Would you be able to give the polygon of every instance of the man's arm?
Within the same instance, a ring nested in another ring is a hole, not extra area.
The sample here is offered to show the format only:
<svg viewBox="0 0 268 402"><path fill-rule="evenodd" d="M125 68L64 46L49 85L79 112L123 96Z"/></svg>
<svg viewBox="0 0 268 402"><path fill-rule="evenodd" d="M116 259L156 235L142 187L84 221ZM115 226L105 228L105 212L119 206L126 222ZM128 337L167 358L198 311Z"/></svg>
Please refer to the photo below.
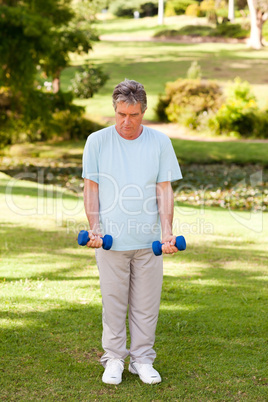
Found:
<svg viewBox="0 0 268 402"><path fill-rule="evenodd" d="M100 238L101 232L99 220L99 185L95 182L88 179L84 179L84 205L86 214L90 227L89 236L91 240L87 244L88 247L98 248L102 246L102 241Z"/></svg>
<svg viewBox="0 0 268 402"><path fill-rule="evenodd" d="M158 208L160 219L162 231L162 243L164 243L162 247L162 252L168 254L175 253L179 250L175 246L176 238L172 232L172 228L174 208L174 199L172 187L170 181L162 182L156 184L156 189Z"/></svg>

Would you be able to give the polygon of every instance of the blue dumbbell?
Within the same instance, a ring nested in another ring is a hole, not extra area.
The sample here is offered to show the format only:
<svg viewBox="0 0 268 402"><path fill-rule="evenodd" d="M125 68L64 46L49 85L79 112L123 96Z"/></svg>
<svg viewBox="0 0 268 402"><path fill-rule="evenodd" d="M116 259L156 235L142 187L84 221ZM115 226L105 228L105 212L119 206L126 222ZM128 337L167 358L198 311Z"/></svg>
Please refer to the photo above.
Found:
<svg viewBox="0 0 268 402"><path fill-rule="evenodd" d="M184 236L177 236L175 246L179 249L177 250L182 251L186 249L186 242ZM154 241L152 244L152 248L155 255L158 256L162 254L162 245L164 244L159 241Z"/></svg>
<svg viewBox="0 0 268 402"><path fill-rule="evenodd" d="M85 246L90 240L88 232L89 231L81 230L78 236L78 244L82 246ZM105 237L101 237L102 241L103 241L102 248L106 250L109 250L112 246L113 240L112 236L108 235L103 236Z"/></svg>

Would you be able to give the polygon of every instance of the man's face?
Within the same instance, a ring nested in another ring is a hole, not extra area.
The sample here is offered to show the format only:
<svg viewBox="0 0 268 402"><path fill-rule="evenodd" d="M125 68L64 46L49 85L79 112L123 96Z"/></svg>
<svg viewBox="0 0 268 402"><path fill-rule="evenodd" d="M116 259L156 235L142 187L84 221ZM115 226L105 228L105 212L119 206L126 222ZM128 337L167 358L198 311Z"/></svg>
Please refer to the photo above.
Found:
<svg viewBox="0 0 268 402"><path fill-rule="evenodd" d="M119 102L117 106L115 113L116 129L121 136L126 139L132 140L138 137L141 133L142 129L141 125L143 117L145 112L143 114L141 111L141 107L140 103L133 105L129 105L123 102Z"/></svg>

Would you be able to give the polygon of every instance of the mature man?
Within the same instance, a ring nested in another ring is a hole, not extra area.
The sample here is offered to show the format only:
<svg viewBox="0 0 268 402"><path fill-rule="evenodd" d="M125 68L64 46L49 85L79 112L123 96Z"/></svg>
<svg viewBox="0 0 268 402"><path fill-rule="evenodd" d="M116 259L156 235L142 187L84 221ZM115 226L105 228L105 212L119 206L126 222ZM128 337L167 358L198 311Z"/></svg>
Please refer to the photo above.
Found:
<svg viewBox="0 0 268 402"><path fill-rule="evenodd" d="M178 251L175 245L175 237L172 233L172 227L174 203L171 182L182 178L181 173L170 139L164 134L142 125L142 120L147 107L146 93L142 84L135 81L126 79L115 87L113 94L113 104L115 111L115 125L91 134L86 142L83 158L83 176L85 181L84 196L85 210L90 226L88 246L96 248L96 259L99 271L103 308L103 326L102 345L105 352L100 361L105 368L102 380L108 384L119 384L122 379L125 358L130 355L129 372L138 375L144 383L153 384L161 382L161 377L152 364L157 354L153 349L160 302L163 272L163 261L162 256L155 257L151 247L153 241L160 239L162 230L163 253L173 253ZM113 235L113 245L110 251L102 249L101 233ZM129 351L126 346L126 323L127 307L131 342Z"/></svg>

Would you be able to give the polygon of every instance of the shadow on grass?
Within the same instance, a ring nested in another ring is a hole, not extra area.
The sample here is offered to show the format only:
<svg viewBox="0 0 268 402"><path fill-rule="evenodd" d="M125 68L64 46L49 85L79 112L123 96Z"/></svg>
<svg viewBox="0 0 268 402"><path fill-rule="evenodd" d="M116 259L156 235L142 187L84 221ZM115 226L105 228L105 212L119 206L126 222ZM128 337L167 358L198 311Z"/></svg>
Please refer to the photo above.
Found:
<svg viewBox="0 0 268 402"><path fill-rule="evenodd" d="M265 300L256 298L258 291L252 282L247 291L246 298L240 297L235 287L230 282L229 273L223 271L216 284L197 283L192 279L174 283L174 277L165 276L157 334L156 345L158 356L155 367L161 372L163 383L155 387L142 384L133 376L125 370L122 384L118 387L107 386L100 382L103 370L98 362L101 353L101 302L82 305L76 302L50 298L46 301L35 297L36 308L32 308L33 297L17 297L0 315L2 321L1 364L1 396L10 400L87 400L116 398L120 400L172 400L176 399L205 401L210 400L242 400L241 393L249 400L265 401L268 382L265 376L266 364L266 356L268 351L266 314L264 310ZM215 272L209 268L202 279L215 279ZM237 281L241 280L241 272L233 272ZM21 306L28 305L26 311L21 312Z"/></svg>

